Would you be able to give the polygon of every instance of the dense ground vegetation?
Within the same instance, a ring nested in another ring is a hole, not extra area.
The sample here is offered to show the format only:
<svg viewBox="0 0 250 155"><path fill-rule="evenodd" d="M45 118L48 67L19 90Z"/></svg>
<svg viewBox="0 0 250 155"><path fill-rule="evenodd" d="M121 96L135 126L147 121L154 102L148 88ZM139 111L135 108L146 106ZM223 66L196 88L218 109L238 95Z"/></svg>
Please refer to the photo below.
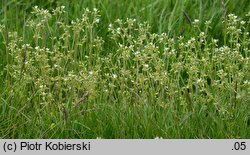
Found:
<svg viewBox="0 0 250 155"><path fill-rule="evenodd" d="M7 138L152 138L156 137L171 138L250 138L250 38L249 34L250 24L250 2L246 0L239 1L236 8L235 2L230 0L202 1L191 0L181 1L153 1L149 0L129 1L90 0L86 1L45 1L41 3L34 1L3 1L1 2L0 41L0 138Z"/></svg>

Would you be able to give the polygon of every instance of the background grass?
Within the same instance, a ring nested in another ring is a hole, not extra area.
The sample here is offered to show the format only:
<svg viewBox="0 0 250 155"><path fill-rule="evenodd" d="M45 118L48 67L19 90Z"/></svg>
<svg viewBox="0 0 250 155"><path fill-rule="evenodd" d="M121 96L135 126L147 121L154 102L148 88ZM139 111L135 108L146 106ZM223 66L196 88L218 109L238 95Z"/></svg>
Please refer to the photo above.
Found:
<svg viewBox="0 0 250 155"><path fill-rule="evenodd" d="M9 62L6 52L6 47L3 43L3 37L0 37L0 82L1 80L0 89L1 94L0 107L0 138L94 138L98 137L107 138L153 138L157 136L167 138L250 138L249 115L249 98L245 97L237 108L233 108L227 109L230 115L224 115L219 112L216 106L207 104L206 108L209 110L203 110L203 102L207 99L202 95L200 100L196 100L195 112L191 110L188 111L181 106L182 102L177 95L174 101L167 103L167 108L159 105L157 100L153 97L146 101L141 100L137 102L138 106L134 106L135 99L131 98L126 99L126 94L118 91L122 88L113 89L114 93L109 94L101 93L97 93L96 98L81 106L82 109L91 110L82 116L74 115L78 110L68 114L71 120L65 122L65 113L56 106L47 107L43 108L38 104L40 100L29 101L26 96L32 96L31 88L24 83L15 83L8 79L7 73L3 70ZM97 7L100 11L101 19L100 24L95 31L105 41L103 49L99 57L108 55L116 52L117 48L115 44L109 36L108 25L118 19L126 20L128 18L134 18L140 23L147 21L150 26L149 32L159 34L165 32L168 37L176 38L181 35L185 37L184 42L192 37L196 37L199 33L193 26L194 19L199 19L200 23L200 30L205 28L204 21L211 20L211 27L209 30L208 40L215 38L219 39L218 45L221 46L228 44L225 32L223 20L228 13L234 13L244 20L248 11L250 11L250 0L241 0L237 1L231 0L142 0L70 0L44 0L40 1L30 0L2 0L0 3L0 15L1 23L6 25L5 36L8 40L8 32L16 31L21 36L25 36L24 43L31 43L33 32L29 31L24 32L24 22L34 17L30 13L35 5L45 9L51 9L63 5L66 11L63 22L67 23L81 16L84 8L88 8L92 10ZM209 92L221 97L218 101L220 105L230 101L230 91L222 92L211 87ZM70 94L64 98L67 105L73 102L74 94ZM108 63L110 67L114 67L120 63L114 60ZM153 89L159 87L152 87L149 92L154 93L158 91ZM178 90L181 86L176 84L180 82L173 82ZM104 67L102 69L103 73L110 70ZM105 82L97 80L100 86ZM143 92L141 98L148 98ZM183 72L182 79L188 78ZM98 87L98 92L105 88ZM248 93L249 89L241 88ZM58 31L52 25L52 30ZM91 64L87 69L91 70ZM112 74L115 70L110 69ZM118 81L113 84L120 84ZM173 75L172 79L177 78ZM223 65L224 61L219 65ZM245 78L249 77L249 73Z"/></svg>

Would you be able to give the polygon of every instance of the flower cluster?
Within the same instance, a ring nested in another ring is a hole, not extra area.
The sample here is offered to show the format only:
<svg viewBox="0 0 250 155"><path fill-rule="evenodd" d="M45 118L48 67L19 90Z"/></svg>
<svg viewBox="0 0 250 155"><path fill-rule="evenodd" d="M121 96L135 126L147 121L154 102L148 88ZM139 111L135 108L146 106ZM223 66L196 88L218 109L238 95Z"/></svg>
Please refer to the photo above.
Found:
<svg viewBox="0 0 250 155"><path fill-rule="evenodd" d="M6 47L10 55L9 62L6 68L6 84L10 87L17 85L25 87L27 98L32 98L32 102L38 102L43 106L52 105L69 108L83 100L83 94L88 94L90 102L97 104L101 101L109 103L110 101L124 104L131 103L133 107L145 105L145 107L152 105L162 109L174 108L192 112L196 110L206 111L208 106L213 106L222 116L227 115L227 111L232 105L249 102L249 56L250 52L249 21L242 20L230 13L225 20L226 25L224 46L220 46L220 40L208 37L211 21L206 21L204 29L200 28L200 20L194 20L193 26L199 30L198 35L188 38L181 36L172 38L165 33L158 34L150 32L151 27L146 23L140 23L135 19L117 20L107 26L108 35L104 39L98 35L98 26L101 22L99 9L84 9L81 18L77 18L69 22L64 19L65 7L61 6L51 11L35 7L31 13L35 16L27 22L24 34L32 34L30 38L21 37L17 32L9 32ZM5 32L5 26L0 24L0 33ZM108 42L108 48L104 50L104 45ZM95 100L98 95L100 100Z"/></svg>

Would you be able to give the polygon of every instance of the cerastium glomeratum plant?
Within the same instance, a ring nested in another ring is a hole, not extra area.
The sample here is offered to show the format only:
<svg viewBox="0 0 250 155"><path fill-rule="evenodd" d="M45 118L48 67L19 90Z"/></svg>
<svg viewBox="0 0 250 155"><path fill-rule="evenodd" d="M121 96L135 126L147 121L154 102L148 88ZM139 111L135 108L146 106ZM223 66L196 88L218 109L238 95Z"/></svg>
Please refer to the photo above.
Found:
<svg viewBox="0 0 250 155"><path fill-rule="evenodd" d="M98 26L102 22L99 10L84 9L82 16L71 21L66 18L65 6L58 7L51 11L34 6L32 13L33 17L25 21L25 25L22 34L15 32L5 32L6 25L0 25L0 31L6 47L6 58L8 63L5 69L5 84L6 90L4 94L9 102L20 102L19 108L31 108L41 117L43 111L50 116L67 123L76 123L81 118L79 114L92 113L96 114L103 111L109 111L110 121L117 119L124 126L128 125L135 130L154 132L146 129L151 125L163 132L162 127L170 131L170 126L179 130L190 129L202 118L213 118L217 117L224 121L230 121L235 117L233 111L238 108L249 108L250 98L250 65L249 61L250 51L250 39L249 35L250 13L243 20L233 14L229 14L225 19L227 24L224 45L218 44L223 42L209 36L211 21L206 21L204 29L200 28L200 21L196 20L192 23L198 34L190 38L182 36L172 38L165 33L158 34L152 33L150 25L146 22L140 23L135 19L117 20L106 26L108 34L105 39L98 35ZM103 125L103 122L98 120L99 125ZM125 130L121 129L121 133L125 134ZM136 126L136 119L140 125Z"/></svg>

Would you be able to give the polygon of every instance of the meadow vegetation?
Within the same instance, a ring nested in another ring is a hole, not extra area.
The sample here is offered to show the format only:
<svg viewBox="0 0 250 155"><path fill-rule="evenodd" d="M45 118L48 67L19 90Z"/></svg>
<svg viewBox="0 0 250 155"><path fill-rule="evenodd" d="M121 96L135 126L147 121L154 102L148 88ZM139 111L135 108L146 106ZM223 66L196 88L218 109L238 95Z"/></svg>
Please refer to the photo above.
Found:
<svg viewBox="0 0 250 155"><path fill-rule="evenodd" d="M250 138L250 39L250 10L248 1L240 0L239 5L246 6L240 11L235 9L236 4L231 1L219 1L211 2L195 1L194 6L190 6L192 1L146 1L127 2L128 7L122 7L117 3L106 0L102 1L88 1L92 7L78 8L73 2L56 1L47 1L46 6L30 1L31 6L26 6L26 1L17 1L2 2L1 16L5 19L0 22L0 82L0 138L153 138L157 137L170 138ZM111 6L116 6L121 9L116 14L108 8L109 1ZM198 12L185 11L188 6L197 8ZM213 5L219 7L221 12L212 12ZM228 11L234 10L240 17ZM78 2L85 7L84 1ZM160 4L166 8L157 7ZM144 16L140 17L141 11Z"/></svg>

